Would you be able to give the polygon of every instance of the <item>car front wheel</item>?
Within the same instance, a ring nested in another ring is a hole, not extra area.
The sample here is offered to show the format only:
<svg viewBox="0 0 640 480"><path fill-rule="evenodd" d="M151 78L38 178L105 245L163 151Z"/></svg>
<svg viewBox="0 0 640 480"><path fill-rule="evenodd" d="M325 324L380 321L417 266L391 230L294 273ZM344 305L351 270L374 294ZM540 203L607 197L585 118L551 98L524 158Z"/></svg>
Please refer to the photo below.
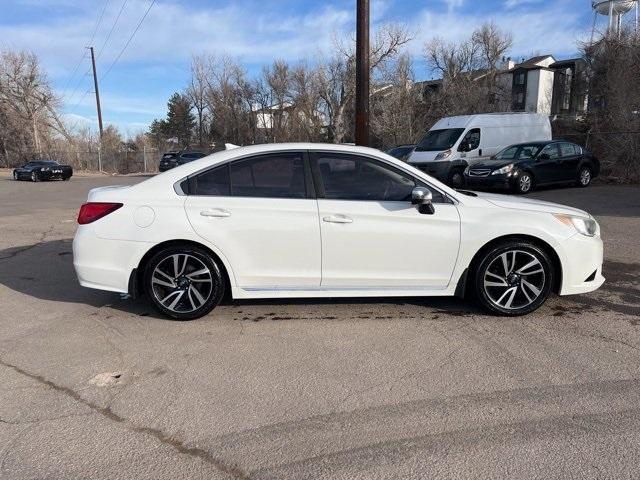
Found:
<svg viewBox="0 0 640 480"><path fill-rule="evenodd" d="M223 297L225 286L224 278L217 264L205 250L191 246L183 247L170 247L156 253L147 264L144 275L144 287L154 307L161 313L177 320L190 320L204 316L216 307Z"/></svg>
<svg viewBox="0 0 640 480"><path fill-rule="evenodd" d="M523 194L529 193L533 188L533 177L527 172L522 172L516 180L515 187L516 193Z"/></svg>
<svg viewBox="0 0 640 480"><path fill-rule="evenodd" d="M34 182L38 182L40 179L38 173L34 171L34 172L31 173L31 180Z"/></svg>
<svg viewBox="0 0 640 480"><path fill-rule="evenodd" d="M514 316L527 314L539 308L546 300L550 294L554 280L554 272L552 263L545 251L534 244L524 241L513 240L502 243L485 253L480 262L474 276L476 297L481 305L490 312L501 315Z"/></svg>

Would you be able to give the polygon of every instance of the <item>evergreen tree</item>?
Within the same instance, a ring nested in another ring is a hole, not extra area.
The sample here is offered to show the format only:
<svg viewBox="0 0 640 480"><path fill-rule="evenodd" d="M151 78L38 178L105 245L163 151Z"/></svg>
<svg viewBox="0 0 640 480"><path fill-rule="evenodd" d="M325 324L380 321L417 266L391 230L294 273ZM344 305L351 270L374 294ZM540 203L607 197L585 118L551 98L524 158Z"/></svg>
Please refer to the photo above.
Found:
<svg viewBox="0 0 640 480"><path fill-rule="evenodd" d="M163 125L166 129L166 135L169 137L175 137L181 147L188 147L196 124L195 117L192 112L192 107L188 97L179 93L174 93L168 101L168 111L167 118Z"/></svg>

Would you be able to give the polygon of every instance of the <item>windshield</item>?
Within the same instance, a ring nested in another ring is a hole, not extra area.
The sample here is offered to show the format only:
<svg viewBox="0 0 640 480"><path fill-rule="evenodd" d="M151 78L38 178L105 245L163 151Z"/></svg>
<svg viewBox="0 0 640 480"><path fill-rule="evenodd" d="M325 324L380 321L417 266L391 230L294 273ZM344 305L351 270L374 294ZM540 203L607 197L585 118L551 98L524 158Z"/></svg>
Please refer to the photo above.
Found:
<svg viewBox="0 0 640 480"><path fill-rule="evenodd" d="M508 147L503 150L494 157L499 160L516 160L534 158L538 154L542 147L542 145L536 144L532 144L528 145L516 145Z"/></svg>
<svg viewBox="0 0 640 480"><path fill-rule="evenodd" d="M464 131L461 127L452 129L430 130L422 139L415 149L417 151L441 151L449 149L454 145Z"/></svg>

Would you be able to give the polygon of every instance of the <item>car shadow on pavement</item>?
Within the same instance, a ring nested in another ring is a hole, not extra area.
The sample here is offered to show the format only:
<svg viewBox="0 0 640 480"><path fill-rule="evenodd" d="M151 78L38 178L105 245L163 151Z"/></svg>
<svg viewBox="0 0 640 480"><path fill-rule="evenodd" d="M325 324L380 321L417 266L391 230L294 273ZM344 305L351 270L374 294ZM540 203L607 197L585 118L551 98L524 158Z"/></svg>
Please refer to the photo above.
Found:
<svg viewBox="0 0 640 480"><path fill-rule="evenodd" d="M12 290L41 300L83 304L98 308L106 306L129 314L165 318L155 312L145 298L123 300L120 294L81 287L78 282L73 266L72 239L63 239L42 242L30 245L8 248L0 251L0 284ZM386 298L326 298L304 299L226 300L222 305L233 306L260 306L311 305L363 305L363 317L377 305L385 305L384 313L374 315L370 318L393 318L395 306L413 306L429 308L429 313L456 316L475 316L484 314L470 303L456 298L444 298L390 297ZM283 320L296 319L284 315Z"/></svg>

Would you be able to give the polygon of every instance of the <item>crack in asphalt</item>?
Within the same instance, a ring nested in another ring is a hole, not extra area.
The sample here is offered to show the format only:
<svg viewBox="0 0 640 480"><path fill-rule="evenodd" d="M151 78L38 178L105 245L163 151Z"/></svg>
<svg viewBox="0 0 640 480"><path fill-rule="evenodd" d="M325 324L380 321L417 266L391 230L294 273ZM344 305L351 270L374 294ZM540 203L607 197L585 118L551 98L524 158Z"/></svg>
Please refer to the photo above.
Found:
<svg viewBox="0 0 640 480"><path fill-rule="evenodd" d="M55 229L55 226L51 226L47 231L43 232L37 242L31 245L23 247L15 247L15 250L11 251L7 255L0 257L0 261L10 259L15 257L20 254L24 253L31 250L36 247L42 244L50 233Z"/></svg>
<svg viewBox="0 0 640 480"><path fill-rule="evenodd" d="M227 464L212 455L202 448L187 445L182 441L172 437L161 430L150 427L143 427L135 425L125 418L112 411L110 407L102 407L81 397L75 390L55 383L38 374L32 373L23 369L0 358L0 365L2 365L45 386L65 395L82 404L111 421L122 425L130 431L151 436L180 453L186 455L199 459L211 465L221 472L237 479L244 480L248 480L251 478L242 471L239 467Z"/></svg>

